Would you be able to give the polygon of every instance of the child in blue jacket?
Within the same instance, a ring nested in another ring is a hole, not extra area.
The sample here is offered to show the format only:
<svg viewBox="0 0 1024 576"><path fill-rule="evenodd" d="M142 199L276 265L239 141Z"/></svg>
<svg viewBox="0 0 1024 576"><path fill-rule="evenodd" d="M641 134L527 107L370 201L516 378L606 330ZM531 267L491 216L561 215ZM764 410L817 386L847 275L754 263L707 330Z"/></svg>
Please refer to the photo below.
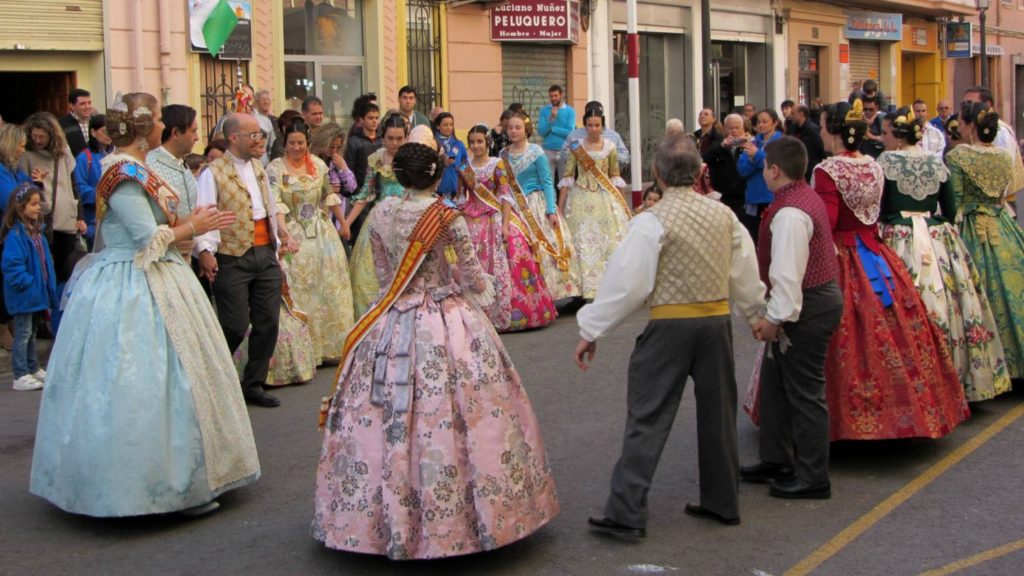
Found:
<svg viewBox="0 0 1024 576"><path fill-rule="evenodd" d="M14 322L14 343L12 351L13 389L18 391L39 390L45 384L46 373L38 364L35 341L38 327L44 313L57 305L55 273L48 243L42 233L42 190L30 183L21 183L12 191L3 220L4 237L2 263L4 291L7 309Z"/></svg>

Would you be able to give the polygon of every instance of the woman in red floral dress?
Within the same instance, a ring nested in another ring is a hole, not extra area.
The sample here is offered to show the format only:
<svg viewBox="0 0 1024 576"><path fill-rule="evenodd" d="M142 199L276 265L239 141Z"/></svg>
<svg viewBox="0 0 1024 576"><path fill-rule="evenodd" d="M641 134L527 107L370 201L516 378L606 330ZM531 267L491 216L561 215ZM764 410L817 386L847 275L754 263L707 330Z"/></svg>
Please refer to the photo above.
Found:
<svg viewBox="0 0 1024 576"><path fill-rule="evenodd" d="M900 258L880 241L877 224L884 183L883 169L872 159L857 152L867 128L858 99L852 107L843 101L827 108L822 120L822 136L827 149L835 154L814 169L813 186L822 197L828 210L840 266L839 281L845 304L841 323L831 342L826 363L827 396L832 440L861 440L915 437L939 438L947 434L969 415L964 393L942 331L930 322L927 310Z"/></svg>

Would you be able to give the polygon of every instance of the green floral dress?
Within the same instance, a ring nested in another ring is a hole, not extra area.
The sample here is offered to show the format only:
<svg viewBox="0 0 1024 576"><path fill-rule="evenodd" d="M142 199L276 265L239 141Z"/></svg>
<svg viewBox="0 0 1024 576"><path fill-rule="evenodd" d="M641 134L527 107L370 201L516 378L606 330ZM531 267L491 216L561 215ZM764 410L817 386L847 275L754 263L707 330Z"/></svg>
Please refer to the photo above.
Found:
<svg viewBox="0 0 1024 576"><path fill-rule="evenodd" d="M884 152L877 160L885 175L880 224L882 238L904 262L919 292L933 322L944 331L967 401L985 400L1010 390L1011 385L1002 344L987 296L980 284L980 277L968 250L954 226L949 223L955 219L956 209L948 169L939 158L915 146L908 150Z"/></svg>
<svg viewBox="0 0 1024 576"><path fill-rule="evenodd" d="M997 325L1006 356L1010 378L1024 377L1024 234L1011 212L1005 207L1005 195L1013 172L1011 156L1001 149L985 145L959 145L948 153L947 161L950 171L950 183L955 201L961 236L975 262L982 286L987 294Z"/></svg>

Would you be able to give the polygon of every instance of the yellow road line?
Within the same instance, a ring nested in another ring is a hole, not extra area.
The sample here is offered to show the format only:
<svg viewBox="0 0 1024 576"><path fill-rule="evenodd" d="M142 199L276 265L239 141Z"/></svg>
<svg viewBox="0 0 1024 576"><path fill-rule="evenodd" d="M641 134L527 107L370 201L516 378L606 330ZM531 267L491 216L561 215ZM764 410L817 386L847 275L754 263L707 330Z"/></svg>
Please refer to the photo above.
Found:
<svg viewBox="0 0 1024 576"><path fill-rule="evenodd" d="M939 568L922 573L920 576L945 576L966 568L1000 557L1019 550L1024 549L1024 540L1019 540L977 554L973 556L951 563Z"/></svg>
<svg viewBox="0 0 1024 576"><path fill-rule="evenodd" d="M966 457L1024 414L1024 404L1020 404L1011 410L900 489L867 513L862 516L797 564L785 572L785 576L806 576L898 507Z"/></svg>

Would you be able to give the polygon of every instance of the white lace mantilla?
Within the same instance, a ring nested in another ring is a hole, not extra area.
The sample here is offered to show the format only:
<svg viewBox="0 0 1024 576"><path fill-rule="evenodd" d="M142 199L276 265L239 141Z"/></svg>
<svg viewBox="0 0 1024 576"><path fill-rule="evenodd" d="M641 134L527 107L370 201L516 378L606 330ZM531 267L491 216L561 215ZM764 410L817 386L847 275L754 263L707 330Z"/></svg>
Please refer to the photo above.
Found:
<svg viewBox="0 0 1024 576"><path fill-rule="evenodd" d="M844 202L861 222L867 225L877 222L881 206L881 199L884 188L884 174L882 168L871 157L836 156L825 160L817 166L827 173L834 181Z"/></svg>
<svg viewBox="0 0 1024 576"><path fill-rule="evenodd" d="M911 150L888 151L881 154L877 161L882 168L886 179L897 182L897 188L900 193L919 201L938 192L942 183L946 182L949 177L949 171L941 159L919 148L915 148Z"/></svg>
<svg viewBox="0 0 1024 576"><path fill-rule="evenodd" d="M534 144L530 144L524 152L520 154L515 153L509 146L508 159L511 168L515 174L518 174L534 163L539 158L545 156L543 149L538 145Z"/></svg>

